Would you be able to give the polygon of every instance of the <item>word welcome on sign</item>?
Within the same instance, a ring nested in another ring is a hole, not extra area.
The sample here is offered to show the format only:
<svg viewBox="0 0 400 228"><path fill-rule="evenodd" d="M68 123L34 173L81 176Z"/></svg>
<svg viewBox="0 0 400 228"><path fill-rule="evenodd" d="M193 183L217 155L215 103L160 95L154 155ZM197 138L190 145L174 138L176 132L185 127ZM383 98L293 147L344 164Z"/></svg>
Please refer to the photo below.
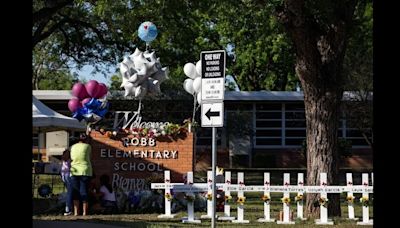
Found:
<svg viewBox="0 0 400 228"><path fill-rule="evenodd" d="M159 128L167 126L170 122L142 122L142 117L140 116L138 111L115 111L114 114L114 121L113 128L116 129L120 127L123 129L127 129L130 124L130 130L132 130L135 128ZM123 114L123 117L119 120L120 114Z"/></svg>

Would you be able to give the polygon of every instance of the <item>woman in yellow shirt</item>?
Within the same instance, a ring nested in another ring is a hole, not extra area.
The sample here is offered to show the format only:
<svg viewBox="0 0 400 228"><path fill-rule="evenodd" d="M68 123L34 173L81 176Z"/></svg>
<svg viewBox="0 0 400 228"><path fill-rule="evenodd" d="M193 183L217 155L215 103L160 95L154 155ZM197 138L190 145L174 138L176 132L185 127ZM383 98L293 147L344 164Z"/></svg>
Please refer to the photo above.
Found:
<svg viewBox="0 0 400 228"><path fill-rule="evenodd" d="M87 143L87 138L85 134L81 134L78 143L72 145L71 150L71 167L70 169L72 184L74 191L74 202L73 200L74 208L74 214L76 217L79 213L79 200L82 201L83 209L82 215L88 215L88 185L93 174L91 162L91 145ZM79 197L77 196L76 192L79 192Z"/></svg>

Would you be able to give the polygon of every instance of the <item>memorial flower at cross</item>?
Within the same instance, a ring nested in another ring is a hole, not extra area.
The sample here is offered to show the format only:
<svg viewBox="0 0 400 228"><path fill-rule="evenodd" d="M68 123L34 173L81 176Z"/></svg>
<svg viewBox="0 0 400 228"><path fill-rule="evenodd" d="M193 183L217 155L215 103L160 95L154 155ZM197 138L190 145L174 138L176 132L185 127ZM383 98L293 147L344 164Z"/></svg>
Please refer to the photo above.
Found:
<svg viewBox="0 0 400 228"><path fill-rule="evenodd" d="M226 202L229 202L232 198L232 196L230 195L225 195L225 197L224 197Z"/></svg>
<svg viewBox="0 0 400 228"><path fill-rule="evenodd" d="M237 199L237 203L241 205L245 205L244 204L246 200L246 197L242 196L239 196Z"/></svg>
<svg viewBox="0 0 400 228"><path fill-rule="evenodd" d="M350 204L354 203L354 201L355 197L353 196L347 196L346 199L347 203Z"/></svg>
<svg viewBox="0 0 400 228"><path fill-rule="evenodd" d="M271 198L270 197L268 194L265 194L260 198L266 203L270 202Z"/></svg>
<svg viewBox="0 0 400 228"><path fill-rule="evenodd" d="M171 201L173 197L172 196L170 193L165 193L165 198L169 201Z"/></svg>
<svg viewBox="0 0 400 228"><path fill-rule="evenodd" d="M212 199L212 193L207 193L206 197L207 199L207 200L211 201Z"/></svg>
<svg viewBox="0 0 400 228"><path fill-rule="evenodd" d="M362 205L366 207L369 206L369 197L367 196L362 196L360 199L360 203L362 203Z"/></svg>
<svg viewBox="0 0 400 228"><path fill-rule="evenodd" d="M295 202L302 202L303 200L303 195L299 193L299 195L298 193L295 197Z"/></svg>
<svg viewBox="0 0 400 228"><path fill-rule="evenodd" d="M281 198L282 203L284 203L288 205L289 205L291 201L289 197L285 197Z"/></svg>
<svg viewBox="0 0 400 228"><path fill-rule="evenodd" d="M320 197L318 201L320 206L323 206L327 207L328 201L329 201L328 198L324 197Z"/></svg>

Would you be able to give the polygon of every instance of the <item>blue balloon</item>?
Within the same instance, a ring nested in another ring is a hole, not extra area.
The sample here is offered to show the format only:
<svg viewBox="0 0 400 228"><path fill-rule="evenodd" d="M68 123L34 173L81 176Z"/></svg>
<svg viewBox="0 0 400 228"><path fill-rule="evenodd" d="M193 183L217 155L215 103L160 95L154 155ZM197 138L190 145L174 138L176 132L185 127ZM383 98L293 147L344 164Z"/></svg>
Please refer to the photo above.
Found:
<svg viewBox="0 0 400 228"><path fill-rule="evenodd" d="M78 121L82 121L84 118L82 114L82 108L78 108L78 110L74 112L72 117L77 119Z"/></svg>
<svg viewBox="0 0 400 228"><path fill-rule="evenodd" d="M139 38L146 42L150 42L154 40L157 37L158 33L156 26L151 22L147 21L145 22L144 22L139 26L138 33Z"/></svg>
<svg viewBox="0 0 400 228"><path fill-rule="evenodd" d="M101 106L102 102L97 99L93 98L83 106L89 109L97 109Z"/></svg>
<svg viewBox="0 0 400 228"><path fill-rule="evenodd" d="M105 108L95 110L94 113L95 113L100 116L103 117L105 116L108 111L109 104L107 102L106 107L103 107Z"/></svg>
<svg viewBox="0 0 400 228"><path fill-rule="evenodd" d="M76 120L80 121L84 119L88 123L96 123L102 119L108 111L109 103L105 101L103 102L97 99L93 98L88 102L83 106L84 107L79 108L74 112L72 117L78 119Z"/></svg>

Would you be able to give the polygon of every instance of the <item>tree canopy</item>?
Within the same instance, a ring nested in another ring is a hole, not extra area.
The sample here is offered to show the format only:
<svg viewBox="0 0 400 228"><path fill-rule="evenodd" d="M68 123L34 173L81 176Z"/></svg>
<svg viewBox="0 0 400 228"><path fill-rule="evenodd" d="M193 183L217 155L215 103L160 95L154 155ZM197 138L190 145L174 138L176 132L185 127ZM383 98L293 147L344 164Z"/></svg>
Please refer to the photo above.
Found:
<svg viewBox="0 0 400 228"><path fill-rule="evenodd" d="M262 7L257 3L250 1L237 2L225 1L206 1L192 2L180 0L164 1L111 1L107 0L91 1L83 1L61 0L57 1L37 0L33 4L33 20L32 37L33 51L39 49L44 45L51 46L54 51L48 52L67 68L76 67L81 67L87 64L94 66L96 71L104 72L111 66L115 66L122 61L123 56L133 53L135 48L145 49L145 43L137 37L137 28L143 21L151 21L156 24L159 34L156 40L151 43L151 48L156 51L163 64L170 68L170 80L164 84L166 88L181 89L184 76L182 69L185 63L199 60L200 52L204 50L224 49L228 50L227 74L233 74L242 90L293 90L296 80L293 67L294 58L290 43L281 27L271 13L272 7L269 3Z"/></svg>
<svg viewBox="0 0 400 228"><path fill-rule="evenodd" d="M110 66L116 67L123 57L134 52L135 48L145 49L145 43L138 38L137 33L138 26L145 21L151 21L157 25L159 36L151 44L151 49L155 49L163 64L170 68L170 80L165 83L164 88L181 89L184 78L183 67L185 63L199 60L200 52L204 50L226 49L228 54L227 73L235 77L242 90L256 91L261 90L294 90L298 80L294 71L295 53L291 41L275 16L275 11L282 1L230 1L226 0L212 1L159 0L155 1L148 0L134 1L120 0L116 1L104 0L93 1L89 0L34 0L33 5L32 43L34 52L44 46L51 47L49 62L57 61L64 69L78 68L88 65L94 66L96 72L102 72L107 76ZM358 75L363 74L361 67L370 73L369 63L356 64L353 60L366 61L357 57L364 54L366 42L372 43L372 39L364 34L371 31L372 26L366 15L371 15L371 6L369 13L359 9L358 24L349 43L350 54L345 56L353 66L359 66ZM322 21L329 20L324 16L328 12L312 11ZM310 6L324 8L326 3L313 6L313 1L307 1ZM33 67L37 67L37 61L33 61Z"/></svg>

